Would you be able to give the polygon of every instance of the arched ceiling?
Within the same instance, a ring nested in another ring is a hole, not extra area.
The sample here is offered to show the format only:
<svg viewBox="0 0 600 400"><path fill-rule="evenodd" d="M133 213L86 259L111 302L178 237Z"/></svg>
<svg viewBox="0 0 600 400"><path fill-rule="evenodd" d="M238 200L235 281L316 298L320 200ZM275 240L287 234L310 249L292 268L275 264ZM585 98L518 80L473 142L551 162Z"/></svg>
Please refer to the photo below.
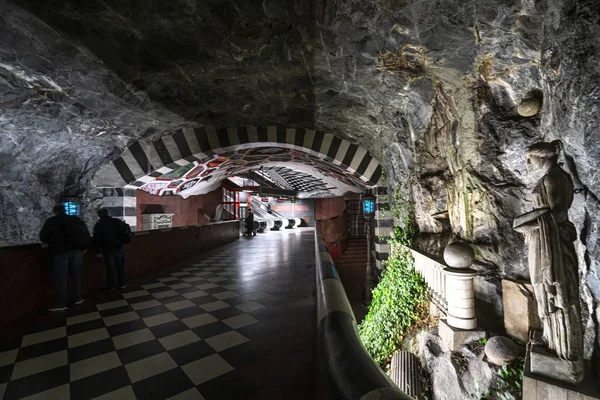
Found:
<svg viewBox="0 0 600 400"><path fill-rule="evenodd" d="M342 194L348 191L359 192L378 183L382 173L382 166L364 147L353 144L334 135L299 128L263 127L244 126L239 128L219 129L208 127L192 129L186 128L153 141L140 140L130 145L120 157L100 169L94 180L97 187L122 187L126 185L148 189L152 193L189 195L205 193L229 176L269 166L288 167L296 170L303 169L330 183L331 191L320 190L322 197ZM165 179L175 179L167 184ZM180 191L184 184L187 190Z"/></svg>

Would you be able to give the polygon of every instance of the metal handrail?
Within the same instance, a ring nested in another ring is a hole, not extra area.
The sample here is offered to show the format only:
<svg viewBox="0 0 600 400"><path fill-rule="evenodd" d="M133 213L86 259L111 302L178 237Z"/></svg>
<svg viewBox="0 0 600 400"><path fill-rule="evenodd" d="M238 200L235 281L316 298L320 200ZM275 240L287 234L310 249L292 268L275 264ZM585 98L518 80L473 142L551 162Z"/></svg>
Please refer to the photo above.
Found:
<svg viewBox="0 0 600 400"><path fill-rule="evenodd" d="M363 346L358 333L356 320L332 259L319 230L315 229L316 286L317 290L318 315L317 326L318 356L321 372L328 389L328 397L332 399L363 400L373 399L410 400L411 398L399 389L380 368Z"/></svg>

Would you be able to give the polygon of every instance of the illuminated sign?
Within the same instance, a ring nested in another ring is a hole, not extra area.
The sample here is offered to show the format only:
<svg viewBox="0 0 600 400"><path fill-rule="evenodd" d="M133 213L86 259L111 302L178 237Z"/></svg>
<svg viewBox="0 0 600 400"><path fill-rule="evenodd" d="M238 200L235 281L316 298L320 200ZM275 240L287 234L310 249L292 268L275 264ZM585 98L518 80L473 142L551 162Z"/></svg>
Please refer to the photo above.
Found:
<svg viewBox="0 0 600 400"><path fill-rule="evenodd" d="M65 209L67 215L73 215L77 216L80 215L80 205L74 202L63 202L63 205Z"/></svg>
<svg viewBox="0 0 600 400"><path fill-rule="evenodd" d="M375 203L374 199L366 198L364 199L363 200L363 213L366 215L373 215L375 211Z"/></svg>

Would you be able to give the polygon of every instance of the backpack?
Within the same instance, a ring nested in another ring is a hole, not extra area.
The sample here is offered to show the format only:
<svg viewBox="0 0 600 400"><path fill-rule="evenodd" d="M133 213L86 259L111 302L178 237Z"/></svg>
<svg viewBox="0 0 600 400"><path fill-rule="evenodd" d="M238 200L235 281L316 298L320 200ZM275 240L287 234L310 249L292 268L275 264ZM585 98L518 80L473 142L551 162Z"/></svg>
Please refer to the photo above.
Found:
<svg viewBox="0 0 600 400"><path fill-rule="evenodd" d="M72 248L82 250L87 249L91 244L91 238L88 230L86 225L83 220L77 217L73 216L68 216L65 226L66 243Z"/></svg>
<svg viewBox="0 0 600 400"><path fill-rule="evenodd" d="M123 244L129 244L133 235L130 225L123 221L119 220L118 219L120 228L119 231L119 239L122 245Z"/></svg>

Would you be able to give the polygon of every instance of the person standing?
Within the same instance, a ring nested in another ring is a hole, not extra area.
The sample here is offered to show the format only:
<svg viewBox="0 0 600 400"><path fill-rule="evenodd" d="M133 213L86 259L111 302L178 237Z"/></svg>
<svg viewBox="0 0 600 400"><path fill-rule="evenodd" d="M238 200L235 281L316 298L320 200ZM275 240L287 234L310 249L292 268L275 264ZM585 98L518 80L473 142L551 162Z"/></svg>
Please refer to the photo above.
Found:
<svg viewBox="0 0 600 400"><path fill-rule="evenodd" d="M44 224L39 236L42 242L47 244L53 256L53 263L55 286L55 305L48 311L55 312L67 311L68 291L68 278L70 273L73 284L74 301L76 305L83 303L82 288L82 276L81 271L83 260L83 254L87 251L86 247L90 244L90 236L85 224L79 217L66 215L64 205L57 205L53 207L53 216L47 219Z"/></svg>
<svg viewBox="0 0 600 400"><path fill-rule="evenodd" d="M125 287L124 252L123 245L129 242L129 233L125 223L118 219L110 217L107 208L100 208L97 212L99 219L94 228L93 238L93 242L97 258L104 258L106 269L107 284L104 290L114 290Z"/></svg>
<svg viewBox="0 0 600 400"><path fill-rule="evenodd" d="M245 219L246 229L247 235L250 236L252 235L254 228L253 223L254 225L254 216L251 210L249 210L247 215Z"/></svg>

